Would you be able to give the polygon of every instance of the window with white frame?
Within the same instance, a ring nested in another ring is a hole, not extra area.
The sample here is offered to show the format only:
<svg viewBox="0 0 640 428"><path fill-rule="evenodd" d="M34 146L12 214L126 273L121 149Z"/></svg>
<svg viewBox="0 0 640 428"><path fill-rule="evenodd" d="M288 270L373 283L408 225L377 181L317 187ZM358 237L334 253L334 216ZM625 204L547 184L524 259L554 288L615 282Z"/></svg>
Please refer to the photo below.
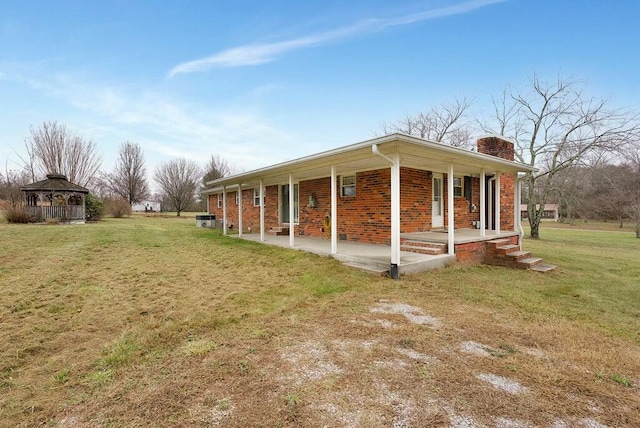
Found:
<svg viewBox="0 0 640 428"><path fill-rule="evenodd" d="M454 177L453 185L454 189L454 197L462 197L463 195L463 186L464 182L462 177Z"/></svg>
<svg viewBox="0 0 640 428"><path fill-rule="evenodd" d="M260 206L260 190L259 188L255 188L254 191L253 202L254 200L254 206Z"/></svg>
<svg viewBox="0 0 640 428"><path fill-rule="evenodd" d="M351 175L347 176L341 176L341 197L347 197L356 196L356 175Z"/></svg>
<svg viewBox="0 0 640 428"><path fill-rule="evenodd" d="M223 195L221 194L217 194L217 206L218 208L222 208L223 206Z"/></svg>

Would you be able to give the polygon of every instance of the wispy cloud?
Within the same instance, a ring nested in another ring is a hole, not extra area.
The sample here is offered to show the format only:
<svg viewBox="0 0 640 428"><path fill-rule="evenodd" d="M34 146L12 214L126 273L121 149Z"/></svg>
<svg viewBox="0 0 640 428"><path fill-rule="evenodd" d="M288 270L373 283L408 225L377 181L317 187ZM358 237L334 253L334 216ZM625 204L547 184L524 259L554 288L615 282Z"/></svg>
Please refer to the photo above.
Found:
<svg viewBox="0 0 640 428"><path fill-rule="evenodd" d="M76 73L43 72L38 68L19 67L4 73L4 77L20 85L24 85L50 98L61 100L64 106L71 106L77 109L73 123L67 123L71 128L80 129L83 136L96 139L107 159L113 156L122 141L131 139L140 143L148 157L149 172L153 170L153 165L168 158L185 157L202 163L216 152L233 164L239 165L244 169L252 169L280 161L281 151L273 149L279 145L290 146L294 137L276 126L267 117L243 108L233 108L227 105L220 109L173 99L160 91L151 91L139 88L114 84L102 84L91 81ZM248 96L270 89L268 85L249 92Z"/></svg>
<svg viewBox="0 0 640 428"><path fill-rule="evenodd" d="M294 39L270 43L256 43L228 49L207 57L179 64L170 70L168 77L173 77L178 74L206 71L215 68L250 66L267 63L275 60L280 56L290 51L312 47L340 41L363 34L380 32L391 27L406 25L428 20L467 13L494 4L503 2L508 0L471 0L454 5L425 11L394 18L374 18L365 20L343 28Z"/></svg>

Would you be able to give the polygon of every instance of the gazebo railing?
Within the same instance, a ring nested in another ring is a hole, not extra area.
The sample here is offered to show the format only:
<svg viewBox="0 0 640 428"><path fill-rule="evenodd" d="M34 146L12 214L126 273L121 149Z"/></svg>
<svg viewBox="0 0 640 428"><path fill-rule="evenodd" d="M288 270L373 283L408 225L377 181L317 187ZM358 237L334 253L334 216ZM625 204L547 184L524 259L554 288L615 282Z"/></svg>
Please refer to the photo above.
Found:
<svg viewBox="0 0 640 428"><path fill-rule="evenodd" d="M25 206L26 211L37 219L51 219L74 220L84 220L84 211L82 205L68 205L66 206Z"/></svg>

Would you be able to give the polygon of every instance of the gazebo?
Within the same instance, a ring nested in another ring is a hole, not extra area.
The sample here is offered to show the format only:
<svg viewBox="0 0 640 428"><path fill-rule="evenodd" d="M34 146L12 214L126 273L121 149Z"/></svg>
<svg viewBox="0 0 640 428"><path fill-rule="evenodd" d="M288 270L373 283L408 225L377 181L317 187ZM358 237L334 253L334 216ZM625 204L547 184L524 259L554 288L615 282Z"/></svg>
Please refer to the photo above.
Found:
<svg viewBox="0 0 640 428"><path fill-rule="evenodd" d="M85 219L85 198L89 191L88 189L70 182L65 175L59 174L47 174L47 179L24 186L20 189L24 193L25 199L25 208L27 212L34 216L36 220L41 221L49 219L56 219L61 221L79 223L84 223Z"/></svg>

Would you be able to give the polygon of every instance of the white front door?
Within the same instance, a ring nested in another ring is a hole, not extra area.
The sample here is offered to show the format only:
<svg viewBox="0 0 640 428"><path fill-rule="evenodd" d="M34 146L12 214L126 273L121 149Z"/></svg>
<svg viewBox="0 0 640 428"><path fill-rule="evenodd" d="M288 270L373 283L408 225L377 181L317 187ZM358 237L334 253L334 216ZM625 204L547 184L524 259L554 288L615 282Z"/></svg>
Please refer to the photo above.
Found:
<svg viewBox="0 0 640 428"><path fill-rule="evenodd" d="M433 174L432 189L432 229L442 228L444 227L443 192L443 178L442 174Z"/></svg>

